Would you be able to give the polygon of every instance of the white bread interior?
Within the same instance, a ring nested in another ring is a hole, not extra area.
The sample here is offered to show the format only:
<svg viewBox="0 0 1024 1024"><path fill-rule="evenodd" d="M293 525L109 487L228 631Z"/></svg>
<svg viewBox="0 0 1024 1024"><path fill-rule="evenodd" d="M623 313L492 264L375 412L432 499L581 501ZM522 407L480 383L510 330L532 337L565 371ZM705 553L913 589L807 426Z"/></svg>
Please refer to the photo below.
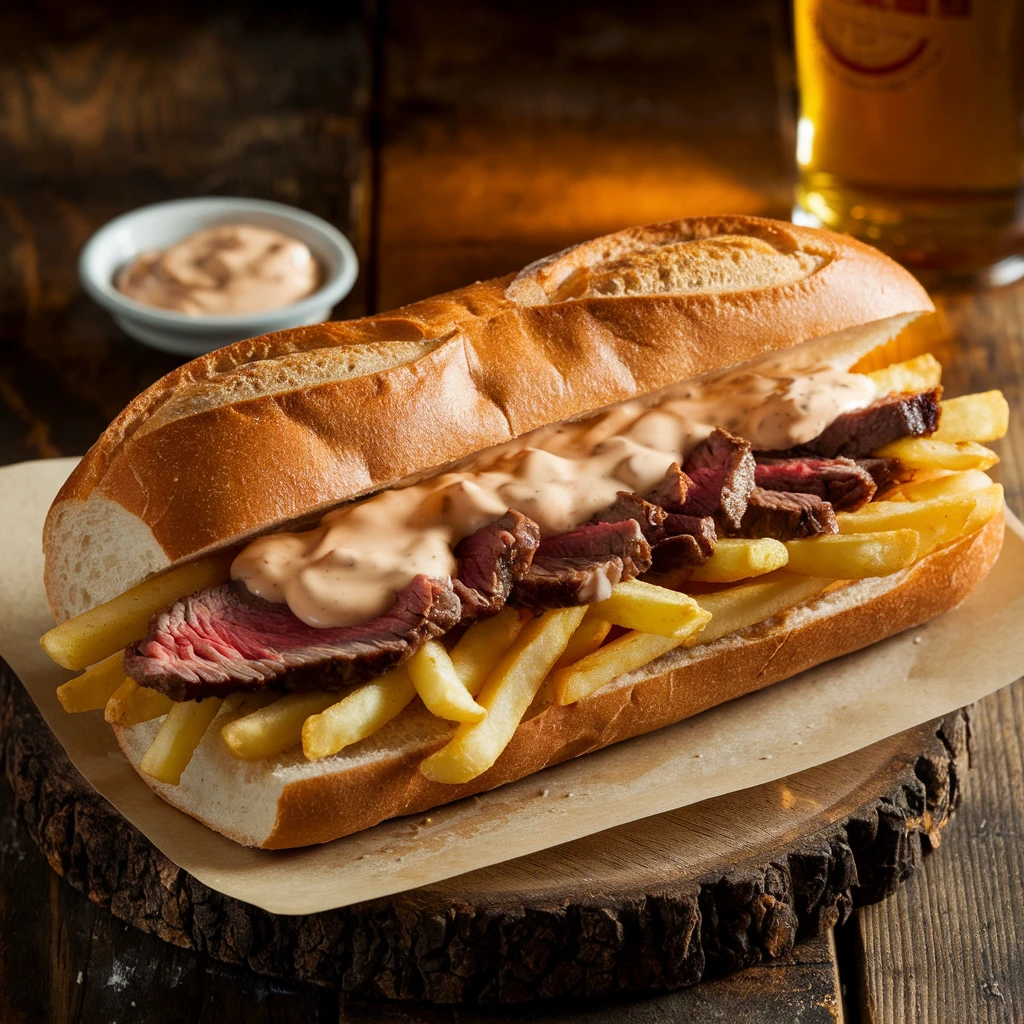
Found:
<svg viewBox="0 0 1024 1024"><path fill-rule="evenodd" d="M46 590L58 623L110 599L155 572L323 512L336 504L420 477L537 428L657 391L666 386L813 339L872 324L878 341L897 336L911 318L933 307L913 276L874 250L845 237L757 218L719 217L675 221L622 231L566 250L510 275L362 320L302 328L239 343L191 362L160 380L124 409L84 458L51 507L44 532Z"/></svg>

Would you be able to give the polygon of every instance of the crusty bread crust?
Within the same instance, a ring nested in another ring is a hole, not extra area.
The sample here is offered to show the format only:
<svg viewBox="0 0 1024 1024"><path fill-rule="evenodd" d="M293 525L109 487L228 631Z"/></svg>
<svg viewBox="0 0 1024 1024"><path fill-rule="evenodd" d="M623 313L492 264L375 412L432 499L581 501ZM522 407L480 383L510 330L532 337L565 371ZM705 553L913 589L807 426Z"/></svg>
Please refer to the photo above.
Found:
<svg viewBox="0 0 1024 1024"><path fill-rule="evenodd" d="M58 622L115 596L152 573L318 512L346 500L403 482L535 429L658 390L664 386L865 323L934 308L918 281L884 255L847 237L757 218L715 217L674 221L624 231L571 248L508 277L495 279L362 320L300 328L238 343L193 361L168 375L135 399L105 431L57 495L44 527L46 593Z"/></svg>
<svg viewBox="0 0 1024 1024"><path fill-rule="evenodd" d="M203 787L170 787L141 775L166 801L239 842L277 850L325 842L371 826L388 818L415 813L514 781L551 765L678 721L919 624L960 604L989 572L1002 546L1004 523L1002 513L976 534L948 545L895 576L835 585L822 597L708 645L675 652L569 706L547 705L525 720L493 767L471 783L453 786L428 781L419 771L421 761L446 741L451 732L435 733L419 746L407 746L390 758L351 764L346 756L326 759L301 780L284 786L269 814L249 815L210 801L209 789L218 785L218 761L246 774L242 783L254 799L270 790L267 781L275 767L274 759L242 767L223 753L218 728L211 729L197 752L196 770L203 776ZM115 727L118 741L137 770L150 738ZM253 831L258 817L269 823L261 834Z"/></svg>

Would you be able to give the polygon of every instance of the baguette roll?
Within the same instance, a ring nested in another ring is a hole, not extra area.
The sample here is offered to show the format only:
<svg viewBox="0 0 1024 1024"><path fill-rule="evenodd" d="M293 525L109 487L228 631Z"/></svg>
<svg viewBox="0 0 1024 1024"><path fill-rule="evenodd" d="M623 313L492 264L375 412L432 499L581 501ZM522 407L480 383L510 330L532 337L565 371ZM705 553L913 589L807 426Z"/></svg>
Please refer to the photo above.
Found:
<svg viewBox="0 0 1024 1024"><path fill-rule="evenodd" d="M359 321L300 328L238 343L190 362L149 387L118 416L72 473L49 511L44 530L47 596L58 623L112 598L152 573L318 515L338 504L414 480L542 426L574 418L767 353L876 322L878 333L860 338L865 351L888 341L933 305L916 279L882 254L847 237L756 218L718 217L676 221L624 231L577 246L510 275Z"/></svg>
<svg viewBox="0 0 1024 1024"><path fill-rule="evenodd" d="M801 345L809 361L839 370L871 370L924 351L934 308L916 279L883 255L849 238L756 218L714 216L634 228L573 247L512 274L362 320L308 327L250 340L193 361L153 385L125 409L81 462L53 503L44 532L47 595L58 623L116 596L153 574L282 528L311 524L326 511L370 494L427 479L536 429L574 420ZM961 602L988 572L1002 546L1003 515L888 577L823 581L800 603L736 632L674 651L616 679L574 704L561 706L544 686L495 764L470 782L456 785L432 782L419 771L423 760L446 744L456 729L414 701L379 731L323 760L306 761L299 748L254 762L233 758L220 735L238 704L227 700L176 787L142 776L165 800L241 844L283 849L317 843L493 788L573 757L667 725L918 624ZM125 755L138 769L161 723L113 727Z"/></svg>

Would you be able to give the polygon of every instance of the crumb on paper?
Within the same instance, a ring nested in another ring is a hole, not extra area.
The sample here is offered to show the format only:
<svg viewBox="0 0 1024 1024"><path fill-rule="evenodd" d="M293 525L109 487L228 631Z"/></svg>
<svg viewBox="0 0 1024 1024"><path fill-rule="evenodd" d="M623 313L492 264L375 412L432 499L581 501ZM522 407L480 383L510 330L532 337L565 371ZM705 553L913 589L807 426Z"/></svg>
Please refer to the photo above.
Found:
<svg viewBox="0 0 1024 1024"><path fill-rule="evenodd" d="M794 740L796 741L793 741L793 745L796 746L802 745L802 741L798 740Z"/></svg>
<svg viewBox="0 0 1024 1024"><path fill-rule="evenodd" d="M77 974L76 984L81 985L83 981L83 973L80 969Z"/></svg>
<svg viewBox="0 0 1024 1024"><path fill-rule="evenodd" d="M549 794L549 789L545 788L540 791L539 796L543 798L546 798Z"/></svg>
<svg viewBox="0 0 1024 1024"><path fill-rule="evenodd" d="M564 798L571 798L575 795L573 791L569 791L564 794Z"/></svg>
<svg viewBox="0 0 1024 1024"><path fill-rule="evenodd" d="M768 754L769 755L763 755L759 757L759 760L768 760L772 759L772 755Z"/></svg>
<svg viewBox="0 0 1024 1024"><path fill-rule="evenodd" d="M918 644L922 643L923 638L920 636L916 636L912 639L914 644Z"/></svg>
<svg viewBox="0 0 1024 1024"><path fill-rule="evenodd" d="M429 816L425 816L420 824L427 825L432 824L433 818Z"/></svg>
<svg viewBox="0 0 1024 1024"><path fill-rule="evenodd" d="M695 759L699 759L702 758L702 754L700 753L695 753L691 756Z"/></svg>

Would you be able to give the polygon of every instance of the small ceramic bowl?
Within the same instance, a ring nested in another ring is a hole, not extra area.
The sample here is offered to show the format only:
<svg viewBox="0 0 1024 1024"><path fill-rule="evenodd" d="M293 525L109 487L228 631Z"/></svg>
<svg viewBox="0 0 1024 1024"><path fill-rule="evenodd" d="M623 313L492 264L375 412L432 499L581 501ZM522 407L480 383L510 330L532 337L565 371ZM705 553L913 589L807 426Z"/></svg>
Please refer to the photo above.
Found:
<svg viewBox="0 0 1024 1024"><path fill-rule="evenodd" d="M179 355L198 355L248 337L327 320L334 305L350 292L358 272L358 259L349 241L326 221L302 210L279 203L245 198L202 197L167 201L145 206L117 217L97 231L86 244L79 257L79 277L86 292L133 338L152 347ZM200 229L226 223L244 223L276 229L305 243L321 267L322 283L315 292L290 305L254 313L221 315L192 315L145 305L119 292L113 283L117 272L144 251L162 250Z"/></svg>

